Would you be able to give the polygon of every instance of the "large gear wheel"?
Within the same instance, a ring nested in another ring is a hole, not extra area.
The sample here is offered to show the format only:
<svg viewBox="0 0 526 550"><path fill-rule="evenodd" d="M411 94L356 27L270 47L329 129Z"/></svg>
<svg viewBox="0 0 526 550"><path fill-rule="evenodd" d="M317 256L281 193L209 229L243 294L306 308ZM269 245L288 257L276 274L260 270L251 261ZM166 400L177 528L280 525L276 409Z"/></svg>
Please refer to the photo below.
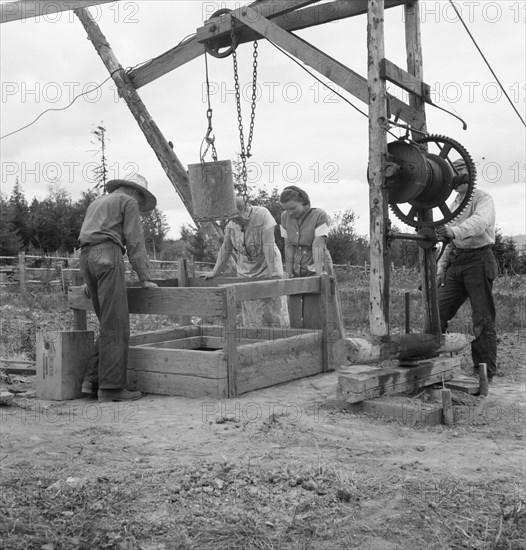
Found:
<svg viewBox="0 0 526 550"><path fill-rule="evenodd" d="M410 143L401 140L389 144L388 150L395 166L394 177L386 177L386 184L389 190L389 203L394 215L407 225L417 228L442 226L456 218L468 205L475 191L476 177L476 169L472 159L467 150L458 142L445 136L437 135L430 135ZM451 210L446 202L457 186L462 183L468 183L468 189L461 202L455 209ZM461 176L452 164L458 157L464 161L468 172L467 176ZM427 151L426 147L433 147L436 151ZM406 206L404 212L401 207L402 203Z"/></svg>

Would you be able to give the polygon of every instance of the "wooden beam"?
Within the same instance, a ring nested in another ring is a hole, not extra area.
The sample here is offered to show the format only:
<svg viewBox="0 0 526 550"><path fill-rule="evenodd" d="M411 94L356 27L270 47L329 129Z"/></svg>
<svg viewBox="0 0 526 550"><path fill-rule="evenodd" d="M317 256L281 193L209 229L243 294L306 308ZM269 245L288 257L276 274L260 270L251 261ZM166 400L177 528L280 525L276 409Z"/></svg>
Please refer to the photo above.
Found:
<svg viewBox="0 0 526 550"><path fill-rule="evenodd" d="M193 315L222 317L223 313L223 298L224 290L220 288L157 288L145 289L135 287L127 289L129 313L141 313L175 315ZM68 294L68 304L71 309L89 310L93 309L91 300L85 296L80 287L70 287Z"/></svg>
<svg viewBox="0 0 526 550"><path fill-rule="evenodd" d="M0 23L4 23L21 20L24 21L31 18L45 17L55 13L82 8L87 8L91 6L105 4L114 2L119 0L100 0L92 1L70 0L55 0L51 1L41 0L38 1L24 0L13 1L0 4Z"/></svg>
<svg viewBox="0 0 526 550"><path fill-rule="evenodd" d="M320 293L321 288L320 283L320 277L302 277L304 278L284 279L277 279L269 281L257 281L249 283L235 284L236 292L235 300L240 301L260 299L298 294Z"/></svg>
<svg viewBox="0 0 526 550"><path fill-rule="evenodd" d="M470 343L470 339L465 335L456 333L447 334L438 339L433 334L409 334L393 335L389 337L375 337L367 338L350 337L342 339L337 345L338 353L338 363L342 365L355 364L377 363L389 359L399 359L406 362L409 358L431 356L435 354L457 353Z"/></svg>
<svg viewBox="0 0 526 550"><path fill-rule="evenodd" d="M424 313L424 331L438 335L441 334L441 329L438 304L438 296L436 280L436 247L430 248L419 248L419 260L422 277L422 297ZM414 76L417 81L423 82L423 59L420 20L419 2L415 0L407 3L404 9L405 17L406 50L408 73ZM410 94L410 104L422 114L422 123L420 127L416 126L417 129L423 132L427 131L425 108L425 101L417 95ZM433 215L431 209L423 213L422 221L432 221ZM422 136L413 131L412 138L417 139Z"/></svg>
<svg viewBox="0 0 526 550"><path fill-rule="evenodd" d="M358 15L367 13L367 0L337 0L329 3L319 4L294 11L293 16L289 15L279 16L273 19L274 23L287 31L295 31ZM205 50L204 44L199 42L196 36L158 56L145 65L129 72L130 79L135 88L139 88L204 54ZM252 30L244 29L240 39L240 44L260 39L260 35ZM408 0L386 0L385 7L389 8L402 5Z"/></svg>
<svg viewBox="0 0 526 550"><path fill-rule="evenodd" d="M187 171L178 158L153 119L132 84L127 74L119 63L108 42L88 10L78 8L75 13L81 22L96 50L109 72L117 87L119 95L123 98L174 187L191 217L193 217L192 202ZM195 224L205 232L206 236L219 243L223 232L214 224L208 222L200 223L194 220Z"/></svg>
<svg viewBox="0 0 526 550"><path fill-rule="evenodd" d="M368 168L370 219L370 300L369 309L370 331L373 336L389 335L389 260L387 243L388 221L388 193L384 186L385 166L387 150L386 124L387 118L386 83L380 74L380 62L385 57L384 34L384 17L383 0L369 0L368 7L367 39L368 43L369 126L369 161Z"/></svg>
<svg viewBox="0 0 526 550"><path fill-rule="evenodd" d="M206 42L208 40L230 35L232 27L231 21L234 16L237 20L241 16L247 15L249 8L253 13L252 15L255 20L262 18L271 19L279 15L287 14L294 10L317 2L319 0L276 0L272 2L263 3L255 3L250 6L244 6L232 11L231 13L207 21L204 26L197 29L196 37L199 42Z"/></svg>
<svg viewBox="0 0 526 550"><path fill-rule="evenodd" d="M280 47L353 95L365 103L369 102L369 89L367 80L341 63L329 56L306 41L286 31L267 19L257 16L259 15L248 7L242 12L233 16L240 21ZM420 113L400 100L388 94L384 95L389 98L391 111L403 120L412 126L420 126L422 122Z"/></svg>
<svg viewBox="0 0 526 550"><path fill-rule="evenodd" d="M405 71L387 59L383 59L381 62L381 77L393 83L403 89L415 95L425 101L431 104L431 90L430 86L424 83L411 74Z"/></svg>

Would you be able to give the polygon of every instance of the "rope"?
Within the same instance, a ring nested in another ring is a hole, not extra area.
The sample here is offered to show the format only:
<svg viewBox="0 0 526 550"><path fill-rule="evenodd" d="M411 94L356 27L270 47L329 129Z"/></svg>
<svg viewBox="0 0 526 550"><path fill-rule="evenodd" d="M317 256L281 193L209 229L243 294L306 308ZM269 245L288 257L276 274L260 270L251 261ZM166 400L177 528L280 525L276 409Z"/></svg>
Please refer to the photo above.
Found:
<svg viewBox="0 0 526 550"><path fill-rule="evenodd" d="M469 36L489 69L496 80L502 91L516 113L523 125L526 126L526 123L519 112L502 84L493 69L470 31L467 26L458 10L453 1L454 0L449 0L449 1L456 13Z"/></svg>

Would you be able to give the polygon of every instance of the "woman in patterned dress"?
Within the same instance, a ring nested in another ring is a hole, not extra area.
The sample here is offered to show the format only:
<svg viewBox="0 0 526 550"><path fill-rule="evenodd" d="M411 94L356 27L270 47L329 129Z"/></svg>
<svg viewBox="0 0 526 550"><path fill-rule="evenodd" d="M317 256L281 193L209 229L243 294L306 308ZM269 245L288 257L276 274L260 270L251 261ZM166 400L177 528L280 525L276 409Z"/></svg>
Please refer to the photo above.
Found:
<svg viewBox="0 0 526 550"><path fill-rule="evenodd" d="M221 275L231 256L235 258L238 278L283 278L284 274L281 254L275 242L274 229L277 224L270 212L264 207L253 206L241 197L236 197L237 214L230 220L225 229L224 240L218 255L213 271L203 276L206 280ZM280 297L246 301L242 302L242 313L243 327L277 327L284 328L289 327L289 319L286 296Z"/></svg>
<svg viewBox="0 0 526 550"><path fill-rule="evenodd" d="M285 277L304 277L327 274L335 278L334 270L330 254L326 247L326 240L329 229L329 218L324 210L311 207L309 197L305 191L295 186L287 186L282 192L279 199L283 212L281 218L281 234L285 241ZM314 295L296 295L289 298L289 312L291 327L296 328L321 328L319 324L320 320L319 297ZM340 337L344 337L345 333L342 319L341 306L338 290L335 282L335 291L332 298L330 322L333 330L337 331Z"/></svg>

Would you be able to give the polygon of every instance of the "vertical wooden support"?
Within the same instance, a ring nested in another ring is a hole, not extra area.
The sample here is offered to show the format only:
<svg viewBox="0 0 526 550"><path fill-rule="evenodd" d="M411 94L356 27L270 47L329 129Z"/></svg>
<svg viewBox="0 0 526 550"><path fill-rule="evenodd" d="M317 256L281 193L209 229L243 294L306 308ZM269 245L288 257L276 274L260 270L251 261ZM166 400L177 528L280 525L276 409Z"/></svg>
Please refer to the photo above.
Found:
<svg viewBox="0 0 526 550"><path fill-rule="evenodd" d="M187 266L187 260L183 258L178 260L178 269L177 273L178 287L189 287L189 278ZM191 319L192 319L190 315L184 315L180 317L180 322L182 326L186 326L191 324Z"/></svg>
<svg viewBox="0 0 526 550"><path fill-rule="evenodd" d="M387 150L386 126L387 118L386 83L381 77L380 70L381 61L384 57L384 0L368 0L368 15L367 30L368 52L369 119L369 161L368 170L370 213L370 308L369 314L371 335L382 336L389 334L389 262L386 236L388 228L388 202L387 191L384 185L385 162Z"/></svg>
<svg viewBox="0 0 526 550"><path fill-rule="evenodd" d="M21 294L25 295L27 291L26 271L25 258L25 254L26 253L22 252L18 254L19 282L19 288Z"/></svg>
<svg viewBox="0 0 526 550"><path fill-rule="evenodd" d="M87 330L87 314L86 310L72 309L73 314L74 318L74 330ZM83 279L80 270L72 272L72 286L81 286L83 283Z"/></svg>
<svg viewBox="0 0 526 550"><path fill-rule="evenodd" d="M438 298L436 282L436 248L424 249L419 247L419 259L422 277L422 293L424 305L424 332L435 334L438 338L441 333L438 305ZM420 14L418 1L414 0L405 4L405 24L407 67L408 72L416 77L419 81L423 83L423 61L420 22ZM423 132L427 131L425 115L425 100L413 94L409 94L409 104L422 113L424 122L418 130ZM418 139L422 135L414 131L411 138ZM432 211L422 221L432 221Z"/></svg>
<svg viewBox="0 0 526 550"><path fill-rule="evenodd" d="M237 387L238 365L236 319L236 293L234 285L228 285L224 287L224 321L223 325L225 342L224 347L224 351L227 363L228 393L229 398L237 397L238 393Z"/></svg>
<svg viewBox="0 0 526 550"><path fill-rule="evenodd" d="M320 288L321 292L319 301L320 307L321 342L322 350L322 372L328 372L332 364L330 353L332 349L332 339L331 335L333 327L330 324L330 315L329 315L331 303L331 283L329 275L322 275L320 279Z"/></svg>
<svg viewBox="0 0 526 550"><path fill-rule="evenodd" d="M87 9L80 8L73 11L84 26L88 36L109 72L117 87L119 94L124 100L152 148L190 215L193 216L193 212L189 185L188 174L166 139L151 116L130 80L129 76L119 63L103 33ZM202 229L208 237L219 243L223 233L217 226L209 222L198 222L194 220L198 228Z"/></svg>

